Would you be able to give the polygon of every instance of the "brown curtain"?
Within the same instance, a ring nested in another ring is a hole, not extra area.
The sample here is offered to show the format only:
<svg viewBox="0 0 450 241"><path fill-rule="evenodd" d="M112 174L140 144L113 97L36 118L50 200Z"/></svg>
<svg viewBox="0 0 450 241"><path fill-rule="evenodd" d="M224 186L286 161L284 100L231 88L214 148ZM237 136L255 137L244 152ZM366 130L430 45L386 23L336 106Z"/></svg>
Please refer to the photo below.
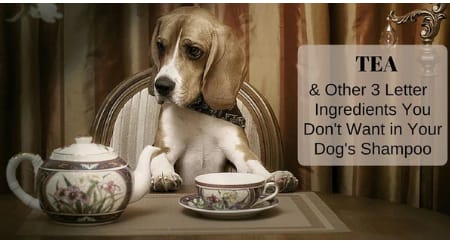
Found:
<svg viewBox="0 0 450 241"><path fill-rule="evenodd" d="M59 4L58 8L64 17L54 23L47 23L26 15L14 23L2 21L14 15L19 9L19 4L0 4L0 134L3 138L0 147L1 169L5 170L7 160L14 154L20 152L34 152L46 158L54 148L72 143L75 136L89 134L89 128L97 110L108 93L123 79L150 66L148 46L153 28L157 18L184 4ZM442 167L300 167L297 161L297 68L297 47L306 44L377 44L381 30L386 26L385 18L390 10L394 9L400 14L419 8L430 8L430 4L196 4L213 12L221 21L231 26L242 40L249 66L248 80L268 99L280 123L285 153L285 167L300 177L302 190L343 193L347 195L372 197L450 213L450 194L444 184L450 182L450 165ZM400 43L421 44L418 35L420 28L419 23L396 27ZM435 43L448 46L449 38L448 20L444 20ZM22 168L20 175L26 189L32 190L32 170L28 164ZM8 192L3 170L0 174L0 192Z"/></svg>

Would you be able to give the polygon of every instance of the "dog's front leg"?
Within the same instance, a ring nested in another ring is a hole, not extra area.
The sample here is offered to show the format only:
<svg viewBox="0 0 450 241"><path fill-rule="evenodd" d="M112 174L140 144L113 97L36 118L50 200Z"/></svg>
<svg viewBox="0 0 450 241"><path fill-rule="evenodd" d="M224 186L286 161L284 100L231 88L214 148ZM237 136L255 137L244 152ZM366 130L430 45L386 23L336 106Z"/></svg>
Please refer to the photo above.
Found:
<svg viewBox="0 0 450 241"><path fill-rule="evenodd" d="M243 129L239 127L235 126L228 126L223 132L227 134L219 138L219 144L220 148L224 151L225 156L236 168L237 172L246 173L252 173L260 175L266 178L269 178L271 174L262 164L259 159L250 148L248 142L247 138Z"/></svg>
<svg viewBox="0 0 450 241"><path fill-rule="evenodd" d="M153 158L150 165L150 170L152 177L152 190L159 192L164 192L177 190L181 187L182 183L182 178L174 171L174 166L169 160L166 153L162 151L162 153Z"/></svg>
<svg viewBox="0 0 450 241"><path fill-rule="evenodd" d="M279 187L281 192L291 192L296 190L298 185L298 180L290 171L277 171L270 173L262 164L259 159L249 147L247 138L243 129L235 128L231 131L227 131L227 137L223 139L221 146L225 153L227 159L233 163L238 172L251 173L257 174L263 176L269 181L274 181Z"/></svg>

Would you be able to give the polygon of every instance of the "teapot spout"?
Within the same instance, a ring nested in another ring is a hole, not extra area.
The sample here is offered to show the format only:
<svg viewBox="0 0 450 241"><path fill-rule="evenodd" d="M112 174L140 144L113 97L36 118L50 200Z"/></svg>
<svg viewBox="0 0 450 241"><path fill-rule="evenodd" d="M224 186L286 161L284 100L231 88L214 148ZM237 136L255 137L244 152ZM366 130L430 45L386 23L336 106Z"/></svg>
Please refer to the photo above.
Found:
<svg viewBox="0 0 450 241"><path fill-rule="evenodd" d="M149 192L151 183L151 179L150 164L151 160L155 155L159 153L160 149L156 147L148 145L144 148L139 157L137 165L134 171L133 185L132 194L130 199L130 203L140 200L143 196Z"/></svg>

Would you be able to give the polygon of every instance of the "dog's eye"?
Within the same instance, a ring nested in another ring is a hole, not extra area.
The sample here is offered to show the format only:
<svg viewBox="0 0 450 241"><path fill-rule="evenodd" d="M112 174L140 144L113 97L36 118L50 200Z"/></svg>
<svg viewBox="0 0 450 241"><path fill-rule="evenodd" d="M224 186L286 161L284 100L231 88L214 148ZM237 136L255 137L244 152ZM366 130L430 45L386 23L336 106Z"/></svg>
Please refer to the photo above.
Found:
<svg viewBox="0 0 450 241"><path fill-rule="evenodd" d="M165 47L163 43L160 41L159 40L156 44L159 52L159 54L161 54L165 51Z"/></svg>
<svg viewBox="0 0 450 241"><path fill-rule="evenodd" d="M199 59L203 54L203 52L200 48L193 46L186 46L186 53L189 58L195 60Z"/></svg>

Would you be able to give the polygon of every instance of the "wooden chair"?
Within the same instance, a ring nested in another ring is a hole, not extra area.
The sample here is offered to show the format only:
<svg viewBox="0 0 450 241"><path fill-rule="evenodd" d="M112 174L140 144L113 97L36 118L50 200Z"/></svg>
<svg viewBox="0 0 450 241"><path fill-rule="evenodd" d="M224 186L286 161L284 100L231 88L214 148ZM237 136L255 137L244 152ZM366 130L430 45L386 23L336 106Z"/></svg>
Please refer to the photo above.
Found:
<svg viewBox="0 0 450 241"><path fill-rule="evenodd" d="M149 95L147 88L151 77L151 70L149 69L135 75L119 84L106 98L97 113L91 129L91 133L95 142L111 146L123 159L128 160L132 168L135 168L135 163L140 153L144 146L153 144L159 116L160 107L153 96ZM246 132L251 148L260 158L260 159L269 171L281 170L283 167L283 158L281 138L278 124L272 110L267 102L248 82L244 82L237 97L237 104L246 120Z"/></svg>

